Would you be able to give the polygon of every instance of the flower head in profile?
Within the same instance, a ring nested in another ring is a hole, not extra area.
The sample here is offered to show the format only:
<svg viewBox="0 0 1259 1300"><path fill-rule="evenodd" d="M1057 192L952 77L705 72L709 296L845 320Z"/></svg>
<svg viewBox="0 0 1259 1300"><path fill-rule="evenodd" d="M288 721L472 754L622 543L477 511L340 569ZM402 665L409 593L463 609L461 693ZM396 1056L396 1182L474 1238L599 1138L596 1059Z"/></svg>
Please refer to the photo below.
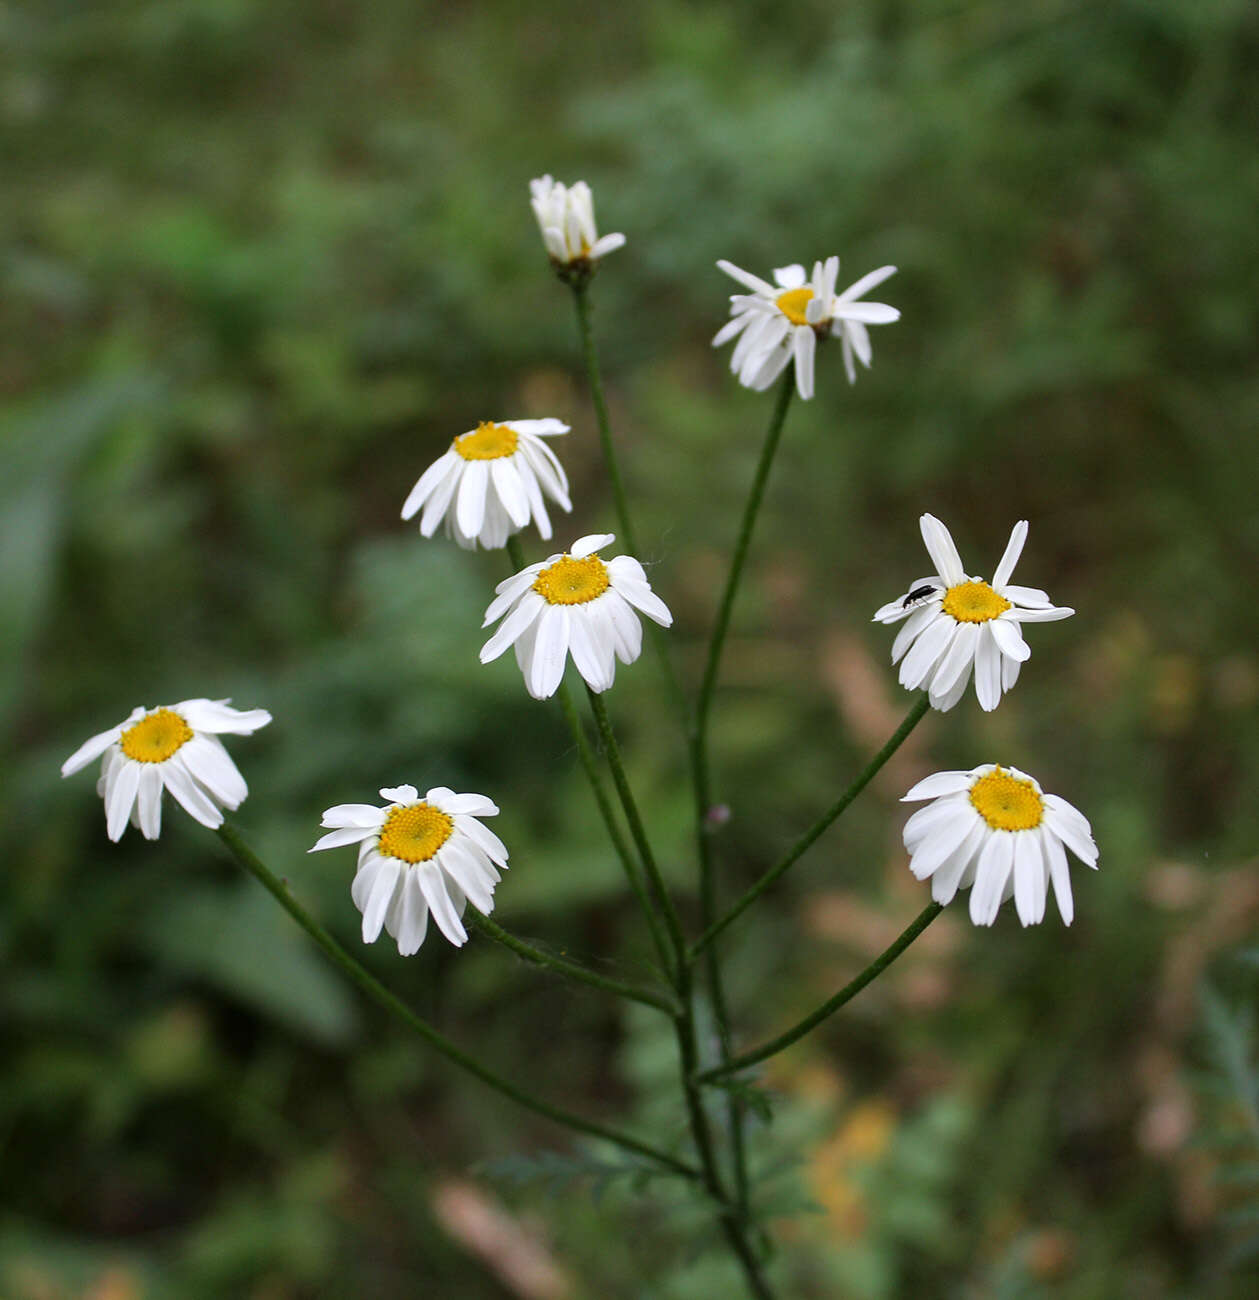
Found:
<svg viewBox="0 0 1259 1300"><path fill-rule="evenodd" d="M556 418L481 422L477 428L457 436L447 451L425 471L411 491L402 509L402 519L409 520L423 507L420 526L422 535L430 538L444 519L446 533L465 549L504 547L508 538L533 520L544 540L553 536L545 501L548 497L565 511L571 511L567 478L558 458L543 439L568 433L570 427Z"/></svg>
<svg viewBox="0 0 1259 1300"><path fill-rule="evenodd" d="M928 689L931 706L944 712L953 707L965 692L973 667L977 699L985 711L995 710L1003 693L1012 687L1031 652L1021 633L1020 624L1064 619L1075 612L1069 607L1053 607L1046 592L1009 582L1028 536L1028 521L1017 522L991 581L967 576L948 528L930 513L920 517L921 534L937 572L912 582L906 594L882 606L872 618L886 625L905 620L892 646L892 663L901 663L899 681L907 690Z"/></svg>
<svg viewBox="0 0 1259 1300"><path fill-rule="evenodd" d="M596 230L591 189L585 181L579 181L568 187L548 175L530 181L531 202L547 251L557 268L573 266L589 269L603 256L623 246L627 240L623 234L615 233L599 237Z"/></svg>
<svg viewBox="0 0 1259 1300"><path fill-rule="evenodd" d="M950 902L959 888L970 888L970 916L975 925L992 925L1002 903L1013 896L1020 921L1025 926L1042 922L1051 883L1064 924L1073 920L1073 903L1066 848L1091 868L1096 868L1099 854L1087 819L1063 798L1045 792L1033 778L1015 768L985 764L971 770L940 772L917 783L902 799L907 802L932 801L911 816L904 829L904 845L911 856L910 869L918 880L932 878L932 898L942 905Z"/></svg>
<svg viewBox="0 0 1259 1300"><path fill-rule="evenodd" d="M508 854L501 840L478 819L498 814L499 808L485 796L438 787L429 790L422 800L413 785L379 790L387 805L347 804L326 809L320 824L329 830L309 851L359 844L358 867L351 888L352 899L362 914L362 936L365 943L375 942L383 926L396 941L400 955L414 955L425 939L430 911L439 929L452 944L460 947L468 937L461 920L468 900L485 915L493 910L493 892L507 866Z"/></svg>
<svg viewBox="0 0 1259 1300"><path fill-rule="evenodd" d="M797 390L803 399L811 399L814 391L814 360L818 340L840 337L845 368L850 384L856 380L855 358L868 368L873 360L867 325L891 323L900 318L899 310L886 304L862 301L863 295L894 274L898 268L888 265L869 273L838 295L835 290L840 263L837 255L814 264L811 278L799 263L774 270L773 285L723 259L716 265L752 292L731 295L731 319L712 340L715 347L739 336L731 358L731 369L743 385L759 391L768 387L794 358Z"/></svg>
<svg viewBox="0 0 1259 1300"><path fill-rule="evenodd" d="M87 740L60 768L64 778L103 756L97 791L104 799L109 839L119 841L129 820L151 841L160 835L163 790L167 790L197 822L214 829L223 823L222 809L235 810L247 796L247 784L218 737L223 734L249 735L272 721L266 709L242 711L230 707L229 701L198 698L152 709L137 707L122 723Z"/></svg>
<svg viewBox="0 0 1259 1300"><path fill-rule="evenodd" d="M479 652L482 664L493 661L512 644L530 696L546 699L557 691L569 653L580 674L594 692L604 692L614 683L616 660L628 665L641 653L642 631L636 609L666 628L672 624L672 613L652 590L640 562L624 555L605 562L597 553L615 541L614 535L589 535L576 541L569 551L530 566L498 585L496 597L487 610L483 626L504 620Z"/></svg>

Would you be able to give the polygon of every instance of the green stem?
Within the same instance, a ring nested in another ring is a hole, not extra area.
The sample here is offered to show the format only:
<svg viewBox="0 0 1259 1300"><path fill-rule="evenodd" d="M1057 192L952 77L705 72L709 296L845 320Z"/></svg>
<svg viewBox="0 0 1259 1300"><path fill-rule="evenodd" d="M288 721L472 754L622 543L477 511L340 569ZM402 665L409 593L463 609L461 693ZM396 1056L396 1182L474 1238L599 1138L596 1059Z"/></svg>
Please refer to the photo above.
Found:
<svg viewBox="0 0 1259 1300"><path fill-rule="evenodd" d="M742 1054L730 1061L697 1075L697 1082L709 1082L768 1059L795 1042L843 1006L880 974L920 935L943 910L942 904L933 902L927 906L888 948L858 975L829 1000L795 1026L759 1048Z"/></svg>
<svg viewBox="0 0 1259 1300"><path fill-rule="evenodd" d="M614 445L591 320L591 309L589 297L589 279L581 278L571 282L583 354L605 463L611 483L621 539L629 554L641 562L643 558L632 523ZM675 672L664 630L652 621L647 619L647 632L664 677L674 713L685 729L687 705Z"/></svg>
<svg viewBox="0 0 1259 1300"><path fill-rule="evenodd" d="M629 884L644 914L662 968L672 974L673 964L665 937L646 891L639 867L626 842L603 784L599 767L566 682L562 679L556 695L569 727L597 806L614 849L621 863ZM518 536L508 537L507 548L515 572L519 572L527 566Z"/></svg>
<svg viewBox="0 0 1259 1300"><path fill-rule="evenodd" d="M754 528L795 385L794 366L789 366L783 376L743 515L717 617L710 638L707 659L691 731L690 750L695 807L700 883L700 924L706 930L713 925L716 913L716 888L711 849L711 830L707 820L712 801L708 749L708 722L723 649ZM705 972L719 1038L723 1063L730 1060L732 1048L728 1008L716 945L709 944L705 953ZM728 1094L727 1101L737 1201L742 1215L747 1216L749 1197L742 1100Z"/></svg>
<svg viewBox="0 0 1259 1300"><path fill-rule="evenodd" d="M588 699L602 740L606 757L630 831L654 894L656 903L663 914L675 955L679 980L687 964L686 945L680 920L655 859L633 796L605 706L600 695L587 688ZM678 983L679 996L686 1000L682 985Z"/></svg>
<svg viewBox="0 0 1259 1300"><path fill-rule="evenodd" d="M885 764L930 708L928 696L924 693L889 740L836 801L793 845L782 860L765 872L718 921L709 926L691 946L689 954L692 958L701 952L763 893L783 875L845 810Z"/></svg>
<svg viewBox="0 0 1259 1300"><path fill-rule="evenodd" d="M560 1108L527 1093L466 1054L414 1012L361 965L292 897L284 883L255 855L232 824L224 823L216 833L239 863L263 885L335 965L379 1005L399 1018L450 1061L518 1104L565 1127L604 1140L648 1158L690 1179L702 1178L701 1171L655 1147Z"/></svg>
<svg viewBox="0 0 1259 1300"><path fill-rule="evenodd" d="M469 923L491 939L501 944L528 962L566 977L616 995L655 1007L672 1016L678 1014L678 1006L673 998L650 990L601 975L585 966L545 952L514 936L477 911L473 910L465 914Z"/></svg>

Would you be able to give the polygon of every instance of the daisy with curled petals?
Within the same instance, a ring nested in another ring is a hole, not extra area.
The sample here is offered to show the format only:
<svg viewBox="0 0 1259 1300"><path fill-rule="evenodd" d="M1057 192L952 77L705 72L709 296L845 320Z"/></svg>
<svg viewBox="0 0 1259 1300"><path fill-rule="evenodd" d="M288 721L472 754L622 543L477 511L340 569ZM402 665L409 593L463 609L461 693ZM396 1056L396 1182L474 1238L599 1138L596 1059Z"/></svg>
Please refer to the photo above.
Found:
<svg viewBox="0 0 1259 1300"><path fill-rule="evenodd" d="M230 707L229 701L198 698L149 710L138 706L124 722L87 740L60 768L64 778L103 756L97 791L105 803L108 838L118 842L130 820L148 840L156 840L160 834L162 794L166 789L195 820L212 829L223 825L222 809L235 810L247 796L248 786L218 737L222 734L249 735L272 721L266 709L242 711Z"/></svg>
<svg viewBox="0 0 1259 1300"><path fill-rule="evenodd" d="M992 925L1002 903L1013 896L1020 921L1025 926L1043 921L1050 883L1065 925L1073 920L1073 903L1066 849L1095 870L1099 855L1088 820L1066 800L1045 792L1033 778L1017 769L986 764L971 770L936 773L915 785L902 799L907 802L932 800L912 815L904 828L904 844L911 857L910 868L917 879L932 878L932 898L942 905L950 902L959 888L971 888L970 915L975 925Z"/></svg>
<svg viewBox="0 0 1259 1300"><path fill-rule="evenodd" d="M553 533L544 498L548 497L566 511L571 511L566 474L544 438L566 434L570 428L558 418L481 422L476 429L456 436L449 449L417 480L402 509L402 519L409 520L423 507L420 528L422 535L430 538L444 518L446 533L465 549L504 547L509 537L533 520L543 538L549 539Z"/></svg>
<svg viewBox="0 0 1259 1300"><path fill-rule="evenodd" d="M652 590L640 562L624 555L605 562L597 553L615 540L614 535L589 535L576 541L569 551L530 566L498 585L496 598L488 608L483 627L502 617L503 621L479 653L482 664L496 659L512 644L530 696L539 699L551 697L559 687L568 653L589 687L599 694L613 685L617 658L625 665L634 662L641 652L642 630L635 608L665 628L672 624L672 613Z"/></svg>
<svg viewBox="0 0 1259 1300"><path fill-rule="evenodd" d="M1031 652L1020 631L1021 623L1061 620L1075 613L1070 607L1053 607L1046 592L1009 582L1028 535L1028 521L1018 521L990 583L967 575L946 525L928 513L920 517L920 531L937 573L913 581L906 594L881 607L872 619L888 625L905 619L892 647L892 663L900 663L899 682L909 690L928 689L931 706L944 712L953 707L965 692L973 667L977 699L985 711L995 710L1003 693L1012 687Z"/></svg>
<svg viewBox="0 0 1259 1300"><path fill-rule="evenodd" d="M587 182L579 181L568 187L548 175L530 181L531 204L551 260L559 267L596 262L603 256L623 246L627 240L624 234L616 233L599 237L596 231L591 190Z"/></svg>
<svg viewBox="0 0 1259 1300"><path fill-rule="evenodd" d="M317 841L310 852L359 843L358 866L351 888L352 899L362 914L362 936L365 943L375 942L383 926L396 941L400 955L414 955L425 938L430 911L443 935L457 947L465 943L468 936L461 920L468 900L485 915L493 910L493 892L509 857L501 840L477 819L497 815L499 808L485 796L435 787L421 799L414 785L379 790L387 805L347 804L326 809L320 825L331 830Z"/></svg>
<svg viewBox="0 0 1259 1300"><path fill-rule="evenodd" d="M731 320L714 336L713 347L739 336L731 358L731 369L743 385L760 391L768 387L794 358L797 390L803 399L811 399L814 391L814 361L817 342L833 336L841 338L844 364L850 384L857 378L854 357L869 368L872 356L867 325L891 323L900 318L899 310L886 304L861 301L862 296L895 273L898 268L888 265L869 273L838 295L834 292L840 264L837 255L815 263L810 278L801 264L775 269L773 285L723 259L717 262L719 268L753 292L731 295Z"/></svg>

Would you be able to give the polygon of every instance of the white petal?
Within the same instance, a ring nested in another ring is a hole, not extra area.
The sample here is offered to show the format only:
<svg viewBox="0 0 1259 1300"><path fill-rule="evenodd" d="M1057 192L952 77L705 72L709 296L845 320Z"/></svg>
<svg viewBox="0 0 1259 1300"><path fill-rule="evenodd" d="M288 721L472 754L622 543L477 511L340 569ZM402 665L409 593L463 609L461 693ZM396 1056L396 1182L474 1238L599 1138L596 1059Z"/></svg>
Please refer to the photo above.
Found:
<svg viewBox="0 0 1259 1300"><path fill-rule="evenodd" d="M347 827L331 831L319 838L315 844L307 851L312 852L345 846L355 843L359 843L377 833L374 829L361 827Z"/></svg>
<svg viewBox="0 0 1259 1300"><path fill-rule="evenodd" d="M244 711L231 708L228 700L193 699L184 701L172 706L173 711L181 715L193 730L215 734L230 734L249 735L272 721L272 715L265 709L256 709Z"/></svg>
<svg viewBox="0 0 1259 1300"><path fill-rule="evenodd" d="M512 522L520 529L530 522L530 511L528 499L521 473L511 457L499 457L489 462L493 488Z"/></svg>
<svg viewBox="0 0 1259 1300"><path fill-rule="evenodd" d="M1001 653L1020 662L1025 662L1030 656L1030 648L1025 641L1014 622L1008 619L1004 615L988 621L987 626Z"/></svg>
<svg viewBox="0 0 1259 1300"><path fill-rule="evenodd" d="M403 874L407 869L403 863L389 858L380 858L378 867L371 878L362 909L362 938L364 943L372 943L378 938L388 911Z"/></svg>
<svg viewBox="0 0 1259 1300"><path fill-rule="evenodd" d="M419 797L417 788L410 784L404 784L397 787L380 788L379 794L390 804L408 804L416 802Z"/></svg>
<svg viewBox="0 0 1259 1300"><path fill-rule="evenodd" d="M142 834L149 840L156 840L160 836L162 795L164 787L160 765L154 764L143 764L139 783L136 809L138 816L138 824Z"/></svg>
<svg viewBox="0 0 1259 1300"><path fill-rule="evenodd" d="M1067 846L1079 859L1092 868L1098 861L1099 853L1096 843L1088 833L1082 830L1078 822L1064 815L1061 810L1050 805L1047 797L1044 819L1044 826Z"/></svg>
<svg viewBox="0 0 1259 1300"><path fill-rule="evenodd" d="M900 319L900 310L884 303L846 301L837 299L833 308L833 316L848 322L859 322L867 324L881 324L892 323Z"/></svg>
<svg viewBox="0 0 1259 1300"><path fill-rule="evenodd" d="M440 483L452 467L452 462L459 459L458 454L452 450L448 450L425 470L410 492L402 508L401 517L405 520L410 520Z"/></svg>
<svg viewBox="0 0 1259 1300"><path fill-rule="evenodd" d="M374 846L365 846L363 853L360 857L359 865L351 885L351 897L355 905L361 913L366 906L377 875L389 864L397 865L396 860L383 858L376 852Z"/></svg>
<svg viewBox="0 0 1259 1300"><path fill-rule="evenodd" d="M462 478L464 469L468 463L456 454L452 457L445 476L441 479L424 505L420 526L421 536L431 537L445 516Z"/></svg>
<svg viewBox="0 0 1259 1300"><path fill-rule="evenodd" d="M1028 521L1020 520L1014 526L1002 557L994 573L990 585L998 590L1009 582L1024 547L1028 532Z"/></svg>
<svg viewBox="0 0 1259 1300"><path fill-rule="evenodd" d="M1020 922L1025 927L1043 921L1048 889L1046 870L1039 837L1033 831L1018 831L1011 834L1014 843L1013 864L1014 898Z"/></svg>
<svg viewBox="0 0 1259 1300"><path fill-rule="evenodd" d="M493 910L493 881L485 871L483 862L474 846L461 843L458 838L451 838L439 851L434 860L455 882L471 902L484 914Z"/></svg>
<svg viewBox="0 0 1259 1300"><path fill-rule="evenodd" d="M507 610L536 580L537 573L543 566L531 566L501 583L495 588L498 594L487 609L481 628L487 627L503 615Z"/></svg>
<svg viewBox="0 0 1259 1300"><path fill-rule="evenodd" d="M940 656L950 644L958 626L955 620L940 614L929 624L915 642L901 664L899 672L899 682L907 689L914 690L923 685L930 676Z"/></svg>
<svg viewBox="0 0 1259 1300"><path fill-rule="evenodd" d="M1038 831L1043 852L1062 920L1067 926L1072 923L1074 912L1073 900L1068 863L1062 844L1054 834L1043 825Z"/></svg>
<svg viewBox="0 0 1259 1300"><path fill-rule="evenodd" d="M456 517L460 528L468 538L475 538L481 530L485 512L485 500L489 479L488 462L481 460L469 461L462 473L456 506Z"/></svg>
<svg viewBox="0 0 1259 1300"><path fill-rule="evenodd" d="M947 528L940 520L929 514L920 517L920 530L927 549L937 570L947 586L951 587L967 580L957 549Z"/></svg>
<svg viewBox="0 0 1259 1300"><path fill-rule="evenodd" d="M976 645L979 635L979 625L971 623L962 623L958 627L953 640L932 677L930 688L933 705L937 697L945 698L963 673L968 672L974 660Z"/></svg>
<svg viewBox="0 0 1259 1300"><path fill-rule="evenodd" d="M1001 668L1002 658L996 643L989 634L985 633L980 636L977 645L975 659L975 678L976 694L981 707L985 711L993 711L1001 701Z"/></svg>
<svg viewBox="0 0 1259 1300"><path fill-rule="evenodd" d="M508 861L508 851L500 838L491 830L473 817L460 814L455 816L455 825L457 830L466 835L495 863L505 868Z"/></svg>
<svg viewBox="0 0 1259 1300"><path fill-rule="evenodd" d="M935 872L932 878L932 898L936 902L946 906L951 901L968 874L972 882L977 855L985 839L987 828L982 819L978 819L964 841Z"/></svg>
<svg viewBox="0 0 1259 1300"><path fill-rule="evenodd" d="M617 590L613 587L600 602L601 608L606 615L613 640L613 647L618 660L627 665L635 662L641 653L642 639L642 626L637 616Z"/></svg>
<svg viewBox="0 0 1259 1300"><path fill-rule="evenodd" d="M615 539L615 534L591 534L578 539L570 548L568 554L576 559L585 558L609 546Z"/></svg>
<svg viewBox="0 0 1259 1300"><path fill-rule="evenodd" d="M711 344L714 347L722 346L742 330L746 328L750 322L750 317L745 313L741 313L727 322L712 339Z"/></svg>
<svg viewBox="0 0 1259 1300"><path fill-rule="evenodd" d="M973 782L972 774L967 771L954 770L936 773L918 782L901 798L901 802L921 801L968 790Z"/></svg>
<svg viewBox="0 0 1259 1300"><path fill-rule="evenodd" d="M195 820L211 829L219 827L223 821L222 813L209 796L197 783L176 756L161 765L164 784L176 800Z"/></svg>
<svg viewBox="0 0 1259 1300"><path fill-rule="evenodd" d="M509 646L518 641L523 632L529 628L543 611L549 608L545 598L529 590L482 648L479 655L481 664L488 663L502 654Z"/></svg>
<svg viewBox="0 0 1259 1300"><path fill-rule="evenodd" d="M755 293L772 298L776 296L776 289L767 282L723 259L717 261L716 265L725 273Z"/></svg>
<svg viewBox="0 0 1259 1300"><path fill-rule="evenodd" d="M923 629L937 618L939 611L939 604L929 604L912 611L893 642L890 661L894 664L898 663Z"/></svg>
<svg viewBox="0 0 1259 1300"><path fill-rule="evenodd" d="M461 814L476 817L497 816L500 810L496 804L486 796L475 793L452 793L442 801L441 810L452 816Z"/></svg>
<svg viewBox="0 0 1259 1300"><path fill-rule="evenodd" d="M618 232L605 235L596 240L591 247L588 256L593 259L598 259L623 246L626 242L626 235Z"/></svg>
<svg viewBox="0 0 1259 1300"><path fill-rule="evenodd" d="M79 771L105 752L111 744L117 741L126 727L143 716L145 709L139 708L134 710L125 723L93 736L76 750L61 766L61 775L65 777Z"/></svg>
<svg viewBox="0 0 1259 1300"><path fill-rule="evenodd" d="M389 934L395 938L400 956L412 956L422 944L427 928L428 908L418 884L415 871L404 871L385 916L385 927Z"/></svg>
<svg viewBox="0 0 1259 1300"><path fill-rule="evenodd" d="M942 797L915 811L908 819L902 833L903 843L912 857L927 839L956 819L968 809L974 810L966 798Z"/></svg>
<svg viewBox="0 0 1259 1300"><path fill-rule="evenodd" d="M926 879L951 856L973 830L979 815L970 805L961 803L953 805L954 815L935 829L920 845L911 858L910 869L917 879Z"/></svg>
<svg viewBox="0 0 1259 1300"><path fill-rule="evenodd" d="M537 620L529 673L526 680L527 689L534 699L545 699L554 694L562 680L569 644L570 617L568 609L563 606L547 606Z"/></svg>
<svg viewBox="0 0 1259 1300"><path fill-rule="evenodd" d="M542 437L566 434L570 431L570 426L559 419L549 418L513 419L500 422L518 433Z"/></svg>
<svg viewBox="0 0 1259 1300"><path fill-rule="evenodd" d="M897 267L890 265L886 265L861 277L839 295L840 301L848 301L862 297L867 292L885 281L897 272Z"/></svg>
<svg viewBox="0 0 1259 1300"><path fill-rule="evenodd" d="M797 327L794 332L793 347L797 388L801 397L806 400L811 399L814 393L814 365L816 346L816 335L811 327Z"/></svg>
<svg viewBox="0 0 1259 1300"><path fill-rule="evenodd" d="M629 603L658 624L664 627L670 627L673 621L672 614L664 603L647 585L619 575L612 581L613 589Z"/></svg>
<svg viewBox="0 0 1259 1300"><path fill-rule="evenodd" d="M865 325L857 321L847 321L842 324L846 343L850 344L852 351L864 367L869 368L872 362L872 349L868 331Z"/></svg>
<svg viewBox="0 0 1259 1300"><path fill-rule="evenodd" d="M373 805L359 803L338 805L326 809L322 815L321 824L324 828L360 827L378 829L384 822L387 811Z"/></svg>
<svg viewBox="0 0 1259 1300"><path fill-rule="evenodd" d="M421 864L415 868L420 887L438 926L447 939L456 946L460 946L467 941L467 934L460 920L447 888L446 880L439 867L430 862Z"/></svg>
<svg viewBox="0 0 1259 1300"><path fill-rule="evenodd" d="M1067 607L1058 607L1023 609L1015 607L1004 612L1000 617L1006 620L1019 623L1059 621L1073 615L1074 609Z"/></svg>
<svg viewBox="0 0 1259 1300"><path fill-rule="evenodd" d="M1048 607L1051 603L1047 593L1042 590L1008 583L998 586L994 580L993 587L999 594L1018 605L1039 608Z"/></svg>
<svg viewBox="0 0 1259 1300"><path fill-rule="evenodd" d="M570 651L578 671L589 687L596 693L602 693L613 685L615 674L615 659L611 634L602 637L588 606L573 608L570 617Z"/></svg>
<svg viewBox="0 0 1259 1300"><path fill-rule="evenodd" d="M800 264L791 264L780 268L775 268L773 272L774 279L778 287L783 290L792 290L804 287L808 279L804 266Z"/></svg>
<svg viewBox="0 0 1259 1300"><path fill-rule="evenodd" d="M204 787L217 802L229 809L236 809L248 794L247 784L223 746L207 737L195 736L181 748L180 755L187 769L200 785Z"/></svg>
<svg viewBox="0 0 1259 1300"><path fill-rule="evenodd" d="M970 899L970 916L975 925L991 925L996 918L1013 864L1014 845L1011 833L997 831L989 835L980 852Z"/></svg>
<svg viewBox="0 0 1259 1300"><path fill-rule="evenodd" d="M138 794L142 765L137 761L128 759L115 766L105 792L105 802L108 837L113 841L118 841L125 830Z"/></svg>

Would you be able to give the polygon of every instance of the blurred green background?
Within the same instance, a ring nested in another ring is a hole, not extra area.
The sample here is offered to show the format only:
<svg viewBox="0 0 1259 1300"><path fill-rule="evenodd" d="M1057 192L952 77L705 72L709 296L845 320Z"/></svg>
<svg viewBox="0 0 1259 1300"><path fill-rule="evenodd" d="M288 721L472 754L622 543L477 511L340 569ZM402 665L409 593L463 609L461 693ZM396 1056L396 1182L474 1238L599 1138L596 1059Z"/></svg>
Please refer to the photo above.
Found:
<svg viewBox="0 0 1259 1300"><path fill-rule="evenodd" d="M692 683L771 400L739 389L710 345L731 291L717 257L757 270L840 252L845 283L887 261L901 270L879 293L904 319L874 332L875 368L849 389L836 352L820 356L817 400L793 408L736 617L716 719L717 787L733 814L718 843L726 896L773 861L887 735L907 707L869 613L924 569L916 519L927 508L950 523L970 570L990 573L1016 518L1033 523L1018 578L1078 610L1072 621L1031 629L1032 663L997 714L965 704L925 722L873 789L726 942L740 1042L750 1045L797 1018L879 951L925 901L900 848L902 791L927 770L1001 760L1025 767L1092 817L1102 870L1076 872L1077 923L1021 931L1011 906L983 933L954 905L885 980L766 1071L776 1119L755 1141L785 1297L1224 1297L1254 1295L1259 1201L1259 1087L1250 1019L1259 973L1256 365L1259 11L1244 0L805 3L477 6L323 0L49 0L0 8L2 482L0 488L0 809L0 1295L7 1300L372 1296L701 1298L740 1294L698 1211L664 1187L593 1194L559 1133L459 1076L346 988L210 835L170 808L161 842L109 845L89 775L58 781L61 760L133 707L207 694L273 710L273 727L231 746L253 792L238 818L261 853L346 943L461 1043L557 1102L671 1139L681 1132L667 1028L531 972L477 939L457 953L433 936L415 959L358 940L349 851L306 858L321 809L402 781L489 792L514 859L495 914L509 929L634 976L650 962L556 710L528 700L510 657L481 668L479 623L503 560L424 540L397 513L422 468L478 419L561 415L576 507L557 542L613 524L566 292L551 277L526 199L529 177L592 182L601 229L629 235L593 287L618 442L654 584L675 611L678 669ZM661 850L682 890L690 885L681 747L647 656L609 697Z"/></svg>

